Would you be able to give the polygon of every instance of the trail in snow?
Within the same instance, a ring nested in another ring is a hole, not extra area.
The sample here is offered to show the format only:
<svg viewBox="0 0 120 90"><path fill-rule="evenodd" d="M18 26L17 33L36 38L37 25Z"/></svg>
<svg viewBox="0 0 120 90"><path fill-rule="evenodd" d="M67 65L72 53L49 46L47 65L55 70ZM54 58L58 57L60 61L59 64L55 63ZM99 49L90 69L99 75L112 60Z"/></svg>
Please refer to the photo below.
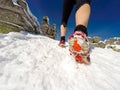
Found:
<svg viewBox="0 0 120 90"><path fill-rule="evenodd" d="M98 48L92 49L91 56L91 65L87 65L76 63L74 59L70 56L68 51L68 47L64 48L60 48L58 45L58 41L50 39L46 37L42 36L38 36L27 33L26 32L16 33L10 32L12 33L6 34L0 34L0 90L120 90L120 85L119 87L120 79L120 53L112 51L111 49L104 49Z"/></svg>

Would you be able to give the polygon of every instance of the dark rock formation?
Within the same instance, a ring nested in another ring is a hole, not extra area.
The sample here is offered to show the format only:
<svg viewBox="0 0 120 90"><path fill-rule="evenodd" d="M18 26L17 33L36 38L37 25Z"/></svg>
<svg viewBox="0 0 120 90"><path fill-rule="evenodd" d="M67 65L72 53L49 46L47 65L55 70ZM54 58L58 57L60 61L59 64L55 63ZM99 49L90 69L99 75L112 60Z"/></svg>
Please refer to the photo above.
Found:
<svg viewBox="0 0 120 90"><path fill-rule="evenodd" d="M56 28L56 24L53 24L51 27L49 23L49 19L46 15L45 17L44 15L41 27L42 34L53 39L55 39L57 35Z"/></svg>
<svg viewBox="0 0 120 90"><path fill-rule="evenodd" d="M32 15L30 11L26 2L26 0L0 0L0 33L7 33L13 31L18 31L25 30L31 32L37 32L39 29L39 25L36 18Z"/></svg>

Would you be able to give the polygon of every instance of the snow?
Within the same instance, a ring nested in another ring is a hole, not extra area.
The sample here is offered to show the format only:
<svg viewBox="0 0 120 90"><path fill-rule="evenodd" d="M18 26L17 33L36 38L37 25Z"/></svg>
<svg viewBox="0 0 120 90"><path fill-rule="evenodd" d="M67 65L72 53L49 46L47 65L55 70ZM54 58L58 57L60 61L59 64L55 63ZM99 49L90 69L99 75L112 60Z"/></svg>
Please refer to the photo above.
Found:
<svg viewBox="0 0 120 90"><path fill-rule="evenodd" d="M120 53L114 51L110 49L106 49L96 48L92 49L91 56L91 64L89 65L80 64L76 62L75 62L74 58L69 55L68 47L64 48L60 48L58 45L58 41L48 38L44 36L30 34L26 32L14 33L16 32L10 32L12 33L4 34L0 34L0 90L120 90Z"/></svg>
<svg viewBox="0 0 120 90"><path fill-rule="evenodd" d="M17 6L22 7L16 2L19 0L12 0L13 4Z"/></svg>

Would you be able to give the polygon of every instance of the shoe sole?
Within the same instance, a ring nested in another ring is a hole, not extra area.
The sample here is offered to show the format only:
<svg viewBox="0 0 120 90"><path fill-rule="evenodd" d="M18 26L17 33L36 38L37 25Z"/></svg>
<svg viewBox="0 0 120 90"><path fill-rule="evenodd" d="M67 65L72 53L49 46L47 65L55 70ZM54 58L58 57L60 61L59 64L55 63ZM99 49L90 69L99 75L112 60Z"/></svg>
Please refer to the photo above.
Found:
<svg viewBox="0 0 120 90"><path fill-rule="evenodd" d="M69 45L69 49L71 53L75 58L77 62L88 64L90 64L89 50L89 44L86 42L84 38L78 37L72 37L72 38L68 40ZM75 46L75 42L77 39L77 43L78 45L77 46L81 47L81 51L80 49L79 51L80 47L78 50L77 48L79 47L74 48L73 46ZM76 52L76 50L77 50L77 51Z"/></svg>
<svg viewBox="0 0 120 90"><path fill-rule="evenodd" d="M66 47L65 44L58 44L58 46L62 47Z"/></svg>

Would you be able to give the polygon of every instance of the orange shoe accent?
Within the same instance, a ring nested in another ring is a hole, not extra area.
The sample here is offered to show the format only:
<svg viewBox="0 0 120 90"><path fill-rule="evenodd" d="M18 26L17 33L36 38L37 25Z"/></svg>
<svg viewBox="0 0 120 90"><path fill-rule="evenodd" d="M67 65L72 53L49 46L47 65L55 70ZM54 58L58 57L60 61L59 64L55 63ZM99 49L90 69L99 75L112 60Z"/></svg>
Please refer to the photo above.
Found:
<svg viewBox="0 0 120 90"><path fill-rule="evenodd" d="M79 52L82 48L81 47L77 42L77 39L74 40L73 48L74 50Z"/></svg>
<svg viewBox="0 0 120 90"><path fill-rule="evenodd" d="M79 55L78 54L75 58L76 61L82 63L84 62L82 57Z"/></svg>

